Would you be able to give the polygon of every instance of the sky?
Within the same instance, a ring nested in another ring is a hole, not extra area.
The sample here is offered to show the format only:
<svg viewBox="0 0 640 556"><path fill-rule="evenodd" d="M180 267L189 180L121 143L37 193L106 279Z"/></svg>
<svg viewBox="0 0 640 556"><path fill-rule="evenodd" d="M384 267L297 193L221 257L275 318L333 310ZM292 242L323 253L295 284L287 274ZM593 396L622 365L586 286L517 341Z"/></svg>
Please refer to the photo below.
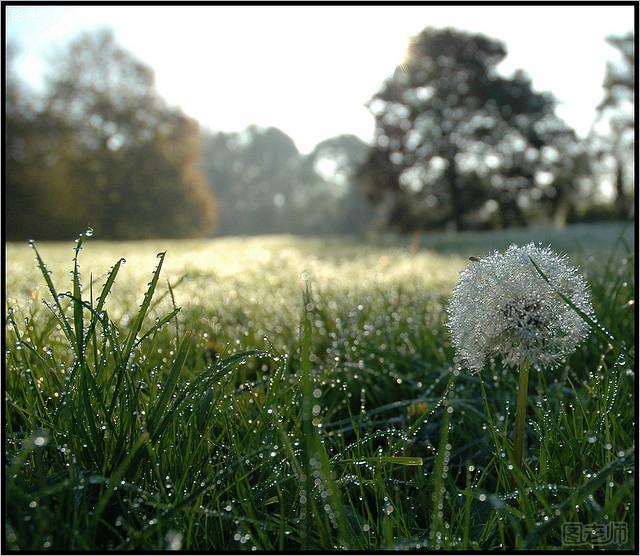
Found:
<svg viewBox="0 0 640 556"><path fill-rule="evenodd" d="M371 142L375 123L365 104L402 60L410 37L428 26L449 27L485 34L506 43L508 54L498 70L507 76L520 67L528 73L536 90L552 92L559 101L557 113L583 137L588 133L603 95L602 85L607 61L616 59L616 51L604 41L608 35L625 33L633 29L633 6L230 6L7 6L6 41L16 43L21 50L15 66L25 81L37 90L42 88L48 64L65 45L82 32L111 27L117 42L154 70L157 90L164 98L212 130L239 131L252 124L278 127L290 136L302 152L310 152L317 143L335 135L351 133Z"/></svg>

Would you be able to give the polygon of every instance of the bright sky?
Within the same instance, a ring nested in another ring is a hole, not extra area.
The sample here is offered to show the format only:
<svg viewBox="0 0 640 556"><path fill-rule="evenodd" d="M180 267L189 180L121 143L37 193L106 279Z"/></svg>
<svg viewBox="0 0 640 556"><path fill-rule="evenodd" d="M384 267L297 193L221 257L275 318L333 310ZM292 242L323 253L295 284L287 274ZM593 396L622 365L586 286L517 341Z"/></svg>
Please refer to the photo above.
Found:
<svg viewBox="0 0 640 556"><path fill-rule="evenodd" d="M16 66L26 81L39 88L49 60L59 48L82 31L105 27L112 27L117 41L155 70L157 90L171 104L181 106L185 112L213 130L237 131L251 124L278 127L291 136L301 151L308 152L321 140L343 133L353 133L370 142L373 132L373 118L364 105L401 60L409 38L427 26L452 27L485 34L506 42L508 55L500 70L507 74L520 67L531 76L535 89L551 91L561 103L557 112L583 136L588 132L603 93L601 85L607 60L616 59L616 51L605 42L605 37L633 30L633 6L163 6L148 6L43 6L7 7L7 41L17 43L22 50Z"/></svg>

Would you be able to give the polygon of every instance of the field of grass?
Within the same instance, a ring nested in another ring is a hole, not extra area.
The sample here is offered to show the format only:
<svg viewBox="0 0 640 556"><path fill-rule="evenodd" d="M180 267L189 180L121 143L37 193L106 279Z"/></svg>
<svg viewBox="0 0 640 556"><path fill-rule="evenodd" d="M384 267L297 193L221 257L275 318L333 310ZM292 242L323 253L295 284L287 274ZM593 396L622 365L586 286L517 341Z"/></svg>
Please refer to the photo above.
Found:
<svg viewBox="0 0 640 556"><path fill-rule="evenodd" d="M635 536L635 330L633 230L612 224L575 227L564 231L523 231L379 239L375 241L305 239L283 236L184 241L108 243L86 238L79 245L70 244L6 245L5 516L6 548L23 550L162 549L251 551L418 549L442 550L597 548L602 540L592 530L618 531L607 549L632 549ZM540 240L568 253L589 279L600 326L566 362L553 372L530 374L526 461L522 473L512 465L512 439L518 374L495 361L473 376L455 364L444 311L451 290L469 255L481 256L512 241ZM581 543L575 528L584 525L586 534Z"/></svg>

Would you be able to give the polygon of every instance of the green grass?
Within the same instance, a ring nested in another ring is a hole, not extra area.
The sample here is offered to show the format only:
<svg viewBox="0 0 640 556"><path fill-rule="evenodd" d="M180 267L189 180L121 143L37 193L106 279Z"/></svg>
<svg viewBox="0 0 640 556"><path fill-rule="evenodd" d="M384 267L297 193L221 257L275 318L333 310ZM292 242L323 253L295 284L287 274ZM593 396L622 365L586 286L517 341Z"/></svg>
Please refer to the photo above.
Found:
<svg viewBox="0 0 640 556"><path fill-rule="evenodd" d="M634 263L631 230L613 224L549 231L425 236L420 242L396 238L374 241L304 239L282 236L199 241L99 242L7 246L5 441L6 548L29 550L153 549L224 550L529 549L592 548L591 544L562 546L562 524L626 523L628 543L607 548L631 548L635 534ZM467 256L504 248L511 239L520 242L539 239L567 252L589 278L600 325L614 338L596 332L555 372L531 374L524 470L514 469L510 455L518 374L494 362L474 376L455 367L443 309Z"/></svg>

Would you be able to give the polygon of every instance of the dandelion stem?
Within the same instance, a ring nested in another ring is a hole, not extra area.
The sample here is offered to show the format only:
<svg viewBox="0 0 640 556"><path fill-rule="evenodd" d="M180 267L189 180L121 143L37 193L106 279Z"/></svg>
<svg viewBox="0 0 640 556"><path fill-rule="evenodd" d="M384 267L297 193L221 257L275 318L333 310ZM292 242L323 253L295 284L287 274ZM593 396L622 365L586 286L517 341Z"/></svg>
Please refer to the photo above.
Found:
<svg viewBox="0 0 640 556"><path fill-rule="evenodd" d="M514 460L518 468L522 469L522 465L524 445L524 429L527 405L527 394L528 386L529 364L525 359L520 365L519 376L518 396L516 414L514 446Z"/></svg>

